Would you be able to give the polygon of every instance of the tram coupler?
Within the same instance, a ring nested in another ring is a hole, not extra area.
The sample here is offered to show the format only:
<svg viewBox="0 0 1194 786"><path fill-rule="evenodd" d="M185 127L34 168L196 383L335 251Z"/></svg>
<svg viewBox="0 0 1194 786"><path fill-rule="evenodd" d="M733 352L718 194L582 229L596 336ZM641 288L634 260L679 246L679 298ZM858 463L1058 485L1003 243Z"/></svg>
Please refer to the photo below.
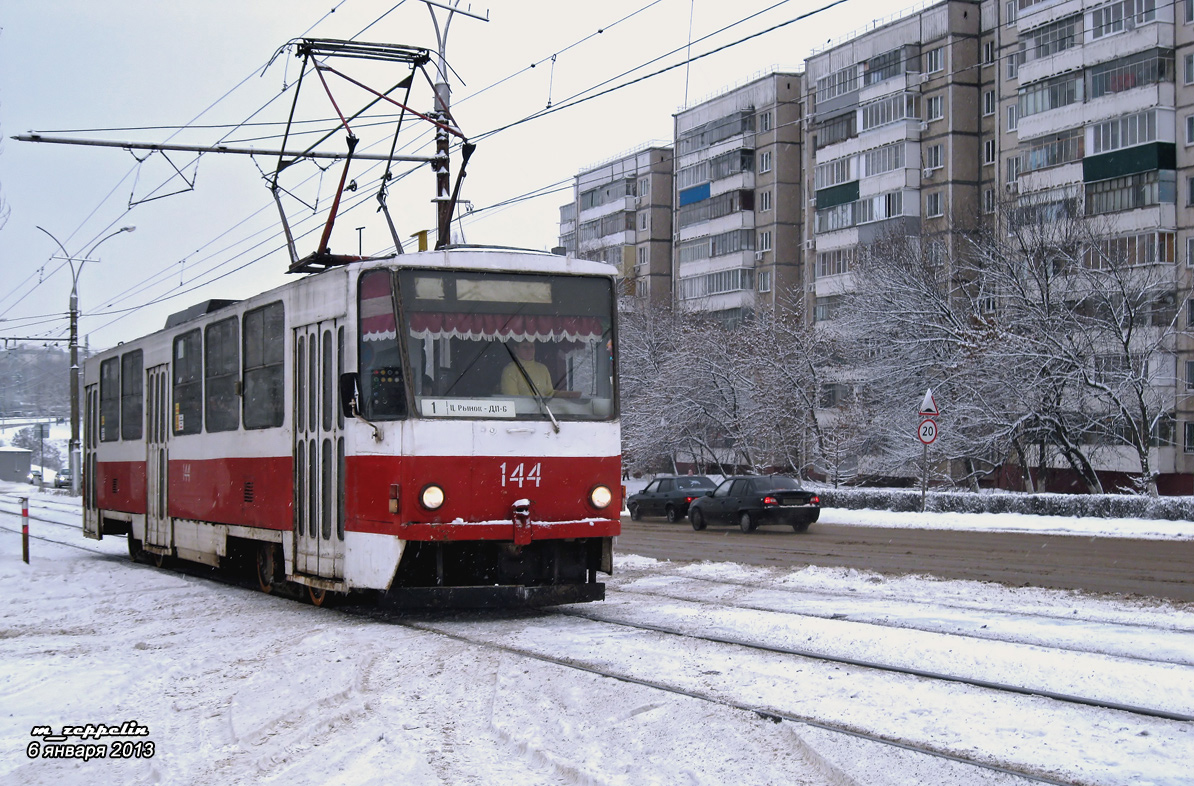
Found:
<svg viewBox="0 0 1194 786"><path fill-rule="evenodd" d="M530 545L532 538L532 528L530 522L530 501L526 499L519 499L514 502L512 506L513 536L515 545Z"/></svg>

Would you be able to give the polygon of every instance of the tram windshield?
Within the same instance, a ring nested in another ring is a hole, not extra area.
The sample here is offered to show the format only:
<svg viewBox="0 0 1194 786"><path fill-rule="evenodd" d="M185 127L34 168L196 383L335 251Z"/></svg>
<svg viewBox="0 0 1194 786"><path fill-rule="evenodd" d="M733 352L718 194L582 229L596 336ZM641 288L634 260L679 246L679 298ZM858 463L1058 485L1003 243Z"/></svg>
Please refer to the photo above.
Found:
<svg viewBox="0 0 1194 786"><path fill-rule="evenodd" d="M366 413L381 418L405 417L408 387L415 415L430 418L483 418L535 420L605 420L615 417L611 281L606 278L469 271L401 270L392 278L387 271L370 271L361 278L361 384ZM401 371L403 349L409 370ZM398 303L397 317L389 303Z"/></svg>

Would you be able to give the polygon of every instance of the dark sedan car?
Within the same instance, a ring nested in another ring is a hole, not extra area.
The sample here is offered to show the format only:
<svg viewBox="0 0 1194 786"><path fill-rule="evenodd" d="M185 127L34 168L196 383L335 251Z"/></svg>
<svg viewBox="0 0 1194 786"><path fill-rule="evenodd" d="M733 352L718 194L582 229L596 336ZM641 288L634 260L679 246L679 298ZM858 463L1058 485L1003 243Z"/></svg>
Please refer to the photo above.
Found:
<svg viewBox="0 0 1194 786"><path fill-rule="evenodd" d="M791 525L796 532L803 532L818 519L820 511L820 499L814 492L802 489L797 480L782 476L736 476L728 478L713 491L693 502L689 510L689 518L695 531L704 530L708 524L738 524L743 532L751 532L761 524L772 523Z"/></svg>
<svg viewBox="0 0 1194 786"><path fill-rule="evenodd" d="M690 503L715 488L715 484L706 476L677 476L657 478L641 491L629 497L627 503L631 518L637 521L644 515L664 515L669 522L676 522L684 518L688 511Z"/></svg>

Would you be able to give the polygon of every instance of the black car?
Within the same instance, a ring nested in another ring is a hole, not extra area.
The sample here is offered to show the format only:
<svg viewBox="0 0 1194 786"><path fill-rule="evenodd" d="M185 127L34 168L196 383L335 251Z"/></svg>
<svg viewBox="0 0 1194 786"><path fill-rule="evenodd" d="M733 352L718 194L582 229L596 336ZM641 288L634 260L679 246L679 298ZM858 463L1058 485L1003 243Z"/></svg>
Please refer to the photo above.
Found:
<svg viewBox="0 0 1194 786"><path fill-rule="evenodd" d="M714 489L716 484L706 476L688 476L662 477L654 479L645 489L628 497L628 509L632 519L637 521L644 515L664 515L669 522L677 522L687 514L690 503L695 499Z"/></svg>
<svg viewBox="0 0 1194 786"><path fill-rule="evenodd" d="M816 493L803 489L795 479L783 476L736 476L728 478L715 489L691 503L688 515L694 530L704 530L708 524L738 524L743 532L751 532L761 524L770 523L788 524L797 532L803 532L819 518L820 500Z"/></svg>

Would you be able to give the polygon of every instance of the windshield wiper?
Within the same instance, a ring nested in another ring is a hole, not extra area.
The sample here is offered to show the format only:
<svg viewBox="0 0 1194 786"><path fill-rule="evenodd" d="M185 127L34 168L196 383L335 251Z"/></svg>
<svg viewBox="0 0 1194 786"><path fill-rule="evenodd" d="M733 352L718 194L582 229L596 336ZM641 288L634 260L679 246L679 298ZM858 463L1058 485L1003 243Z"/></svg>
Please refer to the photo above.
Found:
<svg viewBox="0 0 1194 786"><path fill-rule="evenodd" d="M544 398L531 378L526 368L521 361L506 342L500 342L516 365L522 376L527 383L531 390L535 399L544 413L549 417L556 433L560 431L559 424L550 409L545 398Z"/></svg>

